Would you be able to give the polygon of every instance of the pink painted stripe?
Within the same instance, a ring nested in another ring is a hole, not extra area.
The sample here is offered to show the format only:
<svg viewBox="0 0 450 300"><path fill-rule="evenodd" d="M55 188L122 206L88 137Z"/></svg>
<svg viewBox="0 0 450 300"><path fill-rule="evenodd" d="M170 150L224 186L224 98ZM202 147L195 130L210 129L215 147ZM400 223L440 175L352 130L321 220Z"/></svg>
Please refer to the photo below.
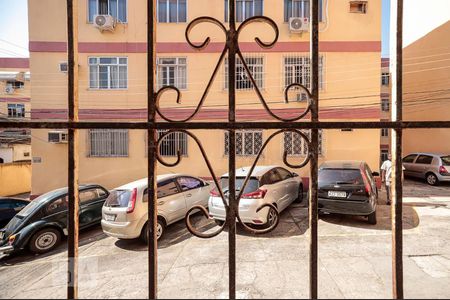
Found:
<svg viewBox="0 0 450 300"><path fill-rule="evenodd" d="M0 68L15 68L28 69L29 67L29 58L12 58L0 57Z"/></svg>
<svg viewBox="0 0 450 300"><path fill-rule="evenodd" d="M390 59L388 58L382 58L381 61L381 67L389 67L390 61Z"/></svg>
<svg viewBox="0 0 450 300"><path fill-rule="evenodd" d="M147 44L142 42L129 43L111 42L106 43L98 42L79 42L79 53L147 53ZM319 46L321 52L381 52L381 41L322 41ZM261 49L255 42L241 42L240 47L243 52L309 52L309 42L278 42L272 49ZM56 42L30 41L29 46L30 52L67 52L66 42ZM183 42L164 43L160 42L156 46L157 53L192 53L199 51L192 48L187 43ZM224 43L210 43L207 47L199 53L214 53L221 52L224 47Z"/></svg>
<svg viewBox="0 0 450 300"><path fill-rule="evenodd" d="M30 102L30 98L28 97L17 98L13 97L8 98L6 97L0 97L0 102L15 102L28 103Z"/></svg>
<svg viewBox="0 0 450 300"><path fill-rule="evenodd" d="M380 149L386 150L389 149L389 145L380 145Z"/></svg>

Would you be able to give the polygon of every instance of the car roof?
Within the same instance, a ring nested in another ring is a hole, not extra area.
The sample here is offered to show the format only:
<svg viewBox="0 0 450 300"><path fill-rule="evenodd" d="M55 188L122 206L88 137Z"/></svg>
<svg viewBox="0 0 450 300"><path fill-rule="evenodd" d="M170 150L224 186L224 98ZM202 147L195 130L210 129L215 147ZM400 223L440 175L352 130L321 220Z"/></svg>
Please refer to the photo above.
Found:
<svg viewBox="0 0 450 300"><path fill-rule="evenodd" d="M272 165L270 166L256 166L253 171L251 175L253 177L260 177L262 176L269 171L275 168L281 167L282 166ZM251 168L250 166L240 168L236 169L235 174L236 172L236 177L246 177L249 172ZM228 177L230 173L225 173L227 174L222 175L222 177Z"/></svg>
<svg viewBox="0 0 450 300"><path fill-rule="evenodd" d="M48 192L44 194L43 194L37 198L39 202L45 202L52 199L62 196L68 193L68 188L66 187L62 187L64 188L59 188ZM79 186L79 190L82 191L86 189L92 188L95 187L103 188L104 189L103 187L97 184L80 184Z"/></svg>
<svg viewBox="0 0 450 300"><path fill-rule="evenodd" d="M364 161L350 160L335 160L333 161L326 161L321 164L319 168L320 169L328 168L332 169L335 168L354 169L358 169L365 163Z"/></svg>
<svg viewBox="0 0 450 300"><path fill-rule="evenodd" d="M412 153L411 153L405 156L405 157L411 155L423 155L436 156L440 157L445 156L449 156L450 154L439 153L423 152L414 152Z"/></svg>
<svg viewBox="0 0 450 300"><path fill-rule="evenodd" d="M123 185L113 189L120 190L129 190L135 188L140 188L147 187L148 182L148 178L143 178ZM161 182L165 180L176 178L182 176L198 178L198 177L190 175L182 174L162 174L157 176L157 183Z"/></svg>

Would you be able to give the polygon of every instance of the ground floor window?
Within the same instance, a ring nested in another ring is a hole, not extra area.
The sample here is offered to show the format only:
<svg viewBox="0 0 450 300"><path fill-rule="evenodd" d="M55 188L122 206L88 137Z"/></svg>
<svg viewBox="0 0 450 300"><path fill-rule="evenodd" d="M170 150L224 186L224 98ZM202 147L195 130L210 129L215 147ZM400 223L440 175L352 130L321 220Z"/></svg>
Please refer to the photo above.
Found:
<svg viewBox="0 0 450 300"><path fill-rule="evenodd" d="M128 157L129 134L128 130L124 129L92 129L88 131L88 155L91 157Z"/></svg>
<svg viewBox="0 0 450 300"><path fill-rule="evenodd" d="M388 159L389 151L385 149L383 149L382 151L381 149L380 160L381 158L381 163L387 160Z"/></svg>
<svg viewBox="0 0 450 300"><path fill-rule="evenodd" d="M241 156L253 156L258 154L263 144L263 138L262 131L237 131L236 134L236 155ZM225 139L225 155L229 155L229 136L228 132L225 132L224 141Z"/></svg>
<svg viewBox="0 0 450 300"><path fill-rule="evenodd" d="M284 151L286 151L288 155L293 156L303 156L308 154L308 148L307 144L300 134L291 132L285 132L283 141L284 145ZM322 155L323 143L322 139L323 135L322 130L319 130L319 155ZM311 134L310 136L310 131L302 131L310 140Z"/></svg>
<svg viewBox="0 0 450 300"><path fill-rule="evenodd" d="M178 151L180 151L180 155L187 156L188 153L187 148L187 143L188 137L186 133L180 132L172 132L165 137L162 141L159 148L159 152L161 156L177 156ZM164 133L168 130L158 130L158 140Z"/></svg>

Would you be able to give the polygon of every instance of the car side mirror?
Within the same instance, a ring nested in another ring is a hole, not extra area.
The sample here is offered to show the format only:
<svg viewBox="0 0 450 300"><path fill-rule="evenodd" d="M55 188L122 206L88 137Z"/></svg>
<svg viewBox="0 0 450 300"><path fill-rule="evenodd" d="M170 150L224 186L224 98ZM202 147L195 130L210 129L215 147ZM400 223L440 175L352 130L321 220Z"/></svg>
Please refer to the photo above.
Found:
<svg viewBox="0 0 450 300"><path fill-rule="evenodd" d="M377 177L381 175L377 172L372 172L372 176Z"/></svg>
<svg viewBox="0 0 450 300"><path fill-rule="evenodd" d="M292 176L294 177L298 177L300 175L294 172L292 172Z"/></svg>

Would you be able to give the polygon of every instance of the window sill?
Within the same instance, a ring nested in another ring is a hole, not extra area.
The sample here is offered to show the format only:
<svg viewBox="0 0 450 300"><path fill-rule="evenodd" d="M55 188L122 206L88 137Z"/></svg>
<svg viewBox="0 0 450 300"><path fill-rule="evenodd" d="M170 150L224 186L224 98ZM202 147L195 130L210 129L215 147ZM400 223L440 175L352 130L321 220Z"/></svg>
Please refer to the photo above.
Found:
<svg viewBox="0 0 450 300"><path fill-rule="evenodd" d="M92 88L87 88L87 91L128 91L128 88L122 88L112 89L108 89Z"/></svg>

